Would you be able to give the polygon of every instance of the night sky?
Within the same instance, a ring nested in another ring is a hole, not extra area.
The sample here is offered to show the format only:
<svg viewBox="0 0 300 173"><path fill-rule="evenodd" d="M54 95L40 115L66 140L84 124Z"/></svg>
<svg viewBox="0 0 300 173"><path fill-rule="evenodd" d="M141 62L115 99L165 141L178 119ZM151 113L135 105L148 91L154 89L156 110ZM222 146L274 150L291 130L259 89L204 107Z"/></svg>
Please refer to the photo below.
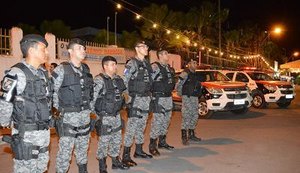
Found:
<svg viewBox="0 0 300 173"><path fill-rule="evenodd" d="M19 23L24 23L37 26L37 29L43 20L49 20L60 19L73 29L77 29L83 27L90 26L98 28L106 28L106 19L109 15L111 19L110 25L113 29L113 20L115 12L115 6L108 0L85 0L81 1L51 0L43 0L38 4L34 4L35 1L6 0L1 2L0 19L0 28L9 28L18 24ZM271 39L290 53L296 50L300 51L300 8L296 0L221 0L221 8L227 8L231 11L226 25L232 29L236 26L245 21L251 21L258 24L266 30L270 30L274 24L282 24L285 28L285 33L279 38L273 38ZM164 4L168 4L169 8L176 11L188 11L189 8L199 5L202 0L119 0L120 3L128 2L133 5L126 4L124 5L136 12L137 12L151 3ZM125 30L131 31L135 30L135 22L133 14L123 9L122 11L118 12L118 31ZM212 1L217 3L217 0L212 0Z"/></svg>

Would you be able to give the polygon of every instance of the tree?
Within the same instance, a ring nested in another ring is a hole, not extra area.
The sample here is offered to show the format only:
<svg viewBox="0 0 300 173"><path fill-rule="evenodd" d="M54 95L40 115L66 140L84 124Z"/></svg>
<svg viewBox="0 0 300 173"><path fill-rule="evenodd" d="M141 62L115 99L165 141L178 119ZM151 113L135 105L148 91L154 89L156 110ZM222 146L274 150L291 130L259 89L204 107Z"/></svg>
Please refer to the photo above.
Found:
<svg viewBox="0 0 300 173"><path fill-rule="evenodd" d="M40 28L41 33L44 34L48 32L53 34L57 37L62 38L71 38L72 34L71 33L71 28L65 24L62 20L58 20L48 21L46 20L41 23Z"/></svg>
<svg viewBox="0 0 300 173"><path fill-rule="evenodd" d="M35 28L36 27L28 24L20 23L17 25L17 26L22 29L23 33L23 35L30 34L39 34L40 32Z"/></svg>
<svg viewBox="0 0 300 173"><path fill-rule="evenodd" d="M147 19L151 19L151 21L145 21L140 29L140 30L142 37L153 41L153 45L157 48L162 47L171 47L175 45L170 45L171 35L170 33L173 33L177 31L173 29L180 28L181 23L178 21L182 20L182 18L183 14L180 12L176 12L169 10L167 5L163 5L151 4L150 6L143 9L142 12L142 16L143 16ZM171 42L172 44L176 44L176 42ZM156 27L152 26L156 23ZM173 36L173 40L175 38L174 34Z"/></svg>
<svg viewBox="0 0 300 173"><path fill-rule="evenodd" d="M135 31L132 32L122 31L122 33L119 39L120 46L126 48L133 48L135 43L138 39L140 37L138 33Z"/></svg>

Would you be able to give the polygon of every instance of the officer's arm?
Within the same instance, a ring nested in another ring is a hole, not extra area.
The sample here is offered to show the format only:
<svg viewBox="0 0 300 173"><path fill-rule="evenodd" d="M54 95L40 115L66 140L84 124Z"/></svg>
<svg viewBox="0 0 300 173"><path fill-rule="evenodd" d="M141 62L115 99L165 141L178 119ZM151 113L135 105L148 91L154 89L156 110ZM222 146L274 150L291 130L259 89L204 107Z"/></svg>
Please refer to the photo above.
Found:
<svg viewBox="0 0 300 173"><path fill-rule="evenodd" d="M98 75L94 78L94 88L93 99L90 104L91 104L91 108L93 112L95 108L95 104L97 99L102 92L104 87L104 82L102 77Z"/></svg>
<svg viewBox="0 0 300 173"><path fill-rule="evenodd" d="M152 63L154 64L151 64L152 70L153 71L152 75L152 79L154 79L155 80L158 76L160 72L160 70L157 64L156 63Z"/></svg>
<svg viewBox="0 0 300 173"><path fill-rule="evenodd" d="M60 65L56 67L53 72L51 76L52 76L53 84L54 93L53 94L53 107L57 109L58 109L59 105L59 102L58 93L63 81L64 77L64 70L63 65Z"/></svg>
<svg viewBox="0 0 300 173"><path fill-rule="evenodd" d="M182 72L179 76L178 82L176 84L175 88L178 94L178 95L182 95L182 89L183 85L185 82L188 76L188 75L186 72Z"/></svg>
<svg viewBox="0 0 300 173"><path fill-rule="evenodd" d="M128 83L133 74L137 71L135 70L137 70L135 66L134 67L134 63L133 60L129 60L125 66L124 77L124 82L127 89L126 89L125 93L128 93Z"/></svg>
<svg viewBox="0 0 300 173"><path fill-rule="evenodd" d="M10 93L13 95L9 96L15 99L15 95L18 94L22 93L24 91L26 83L26 77L22 70L21 70L18 68L12 68L6 75L3 80L1 85L1 89L3 92L3 89L8 89L7 86L8 87L14 87L9 89L9 90L14 91ZM6 127L10 125L11 121L11 117L13 110L13 104L9 101L12 99L2 97L0 100L0 125L4 127ZM13 85L11 85L13 81L12 80L16 80L16 83ZM13 77L11 81L9 76L13 76L15 77L14 79Z"/></svg>

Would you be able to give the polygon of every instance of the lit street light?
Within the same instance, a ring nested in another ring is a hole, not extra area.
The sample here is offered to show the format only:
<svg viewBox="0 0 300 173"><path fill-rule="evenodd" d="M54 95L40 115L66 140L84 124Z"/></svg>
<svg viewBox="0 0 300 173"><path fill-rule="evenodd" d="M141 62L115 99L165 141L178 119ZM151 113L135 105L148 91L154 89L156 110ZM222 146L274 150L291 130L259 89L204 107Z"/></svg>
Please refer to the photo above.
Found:
<svg viewBox="0 0 300 173"><path fill-rule="evenodd" d="M299 56L299 52L297 51L293 53L294 58L295 57L298 57Z"/></svg>
<svg viewBox="0 0 300 173"><path fill-rule="evenodd" d="M273 30L269 31L265 31L265 33L268 35L261 41L261 45L263 45L263 44L267 39L268 41L272 33L276 35L278 35L282 34L283 31L282 28L277 26L277 28L276 26Z"/></svg>
<svg viewBox="0 0 300 173"><path fill-rule="evenodd" d="M110 17L108 15L107 20L107 45L109 45L109 21Z"/></svg>
<svg viewBox="0 0 300 173"><path fill-rule="evenodd" d="M115 44L117 47L117 12L115 12Z"/></svg>

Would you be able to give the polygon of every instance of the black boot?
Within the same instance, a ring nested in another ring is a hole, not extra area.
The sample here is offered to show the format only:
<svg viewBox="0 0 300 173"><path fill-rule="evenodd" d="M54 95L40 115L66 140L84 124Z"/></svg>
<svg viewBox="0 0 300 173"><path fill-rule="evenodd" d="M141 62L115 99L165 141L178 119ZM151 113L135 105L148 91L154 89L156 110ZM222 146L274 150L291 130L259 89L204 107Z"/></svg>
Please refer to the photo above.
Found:
<svg viewBox="0 0 300 173"><path fill-rule="evenodd" d="M169 150L174 149L174 146L171 146L166 143L166 135L160 135L159 137L158 148L163 148Z"/></svg>
<svg viewBox="0 0 300 173"><path fill-rule="evenodd" d="M130 169L128 168L130 167L125 164L121 162L119 157L112 157L112 169L120 169L125 170Z"/></svg>
<svg viewBox="0 0 300 173"><path fill-rule="evenodd" d="M99 172L102 173L107 173L107 172L106 157L105 157L101 159L99 159Z"/></svg>
<svg viewBox="0 0 300 173"><path fill-rule="evenodd" d="M152 158L152 155L145 153L142 148L142 144L136 144L136 149L134 155L135 158L144 158L149 159L147 158Z"/></svg>
<svg viewBox="0 0 300 173"><path fill-rule="evenodd" d="M80 164L82 165L78 165L79 171L79 173L88 173L87 170L87 164Z"/></svg>
<svg viewBox="0 0 300 173"><path fill-rule="evenodd" d="M188 145L189 144L188 141L187 134L187 130L183 129L181 129L182 135L182 141L183 145Z"/></svg>
<svg viewBox="0 0 300 173"><path fill-rule="evenodd" d="M201 138L196 137L195 134L194 129L189 129L188 134L189 132L189 139L193 141L197 142L201 141Z"/></svg>
<svg viewBox="0 0 300 173"><path fill-rule="evenodd" d="M130 156L130 153L131 147L125 147L124 145L123 156L122 162L128 166L129 167L135 166L138 164L132 160Z"/></svg>
<svg viewBox="0 0 300 173"><path fill-rule="evenodd" d="M152 154L154 156L159 156L160 154L158 150L157 149L157 138L155 139L150 138L149 149L150 154Z"/></svg>

